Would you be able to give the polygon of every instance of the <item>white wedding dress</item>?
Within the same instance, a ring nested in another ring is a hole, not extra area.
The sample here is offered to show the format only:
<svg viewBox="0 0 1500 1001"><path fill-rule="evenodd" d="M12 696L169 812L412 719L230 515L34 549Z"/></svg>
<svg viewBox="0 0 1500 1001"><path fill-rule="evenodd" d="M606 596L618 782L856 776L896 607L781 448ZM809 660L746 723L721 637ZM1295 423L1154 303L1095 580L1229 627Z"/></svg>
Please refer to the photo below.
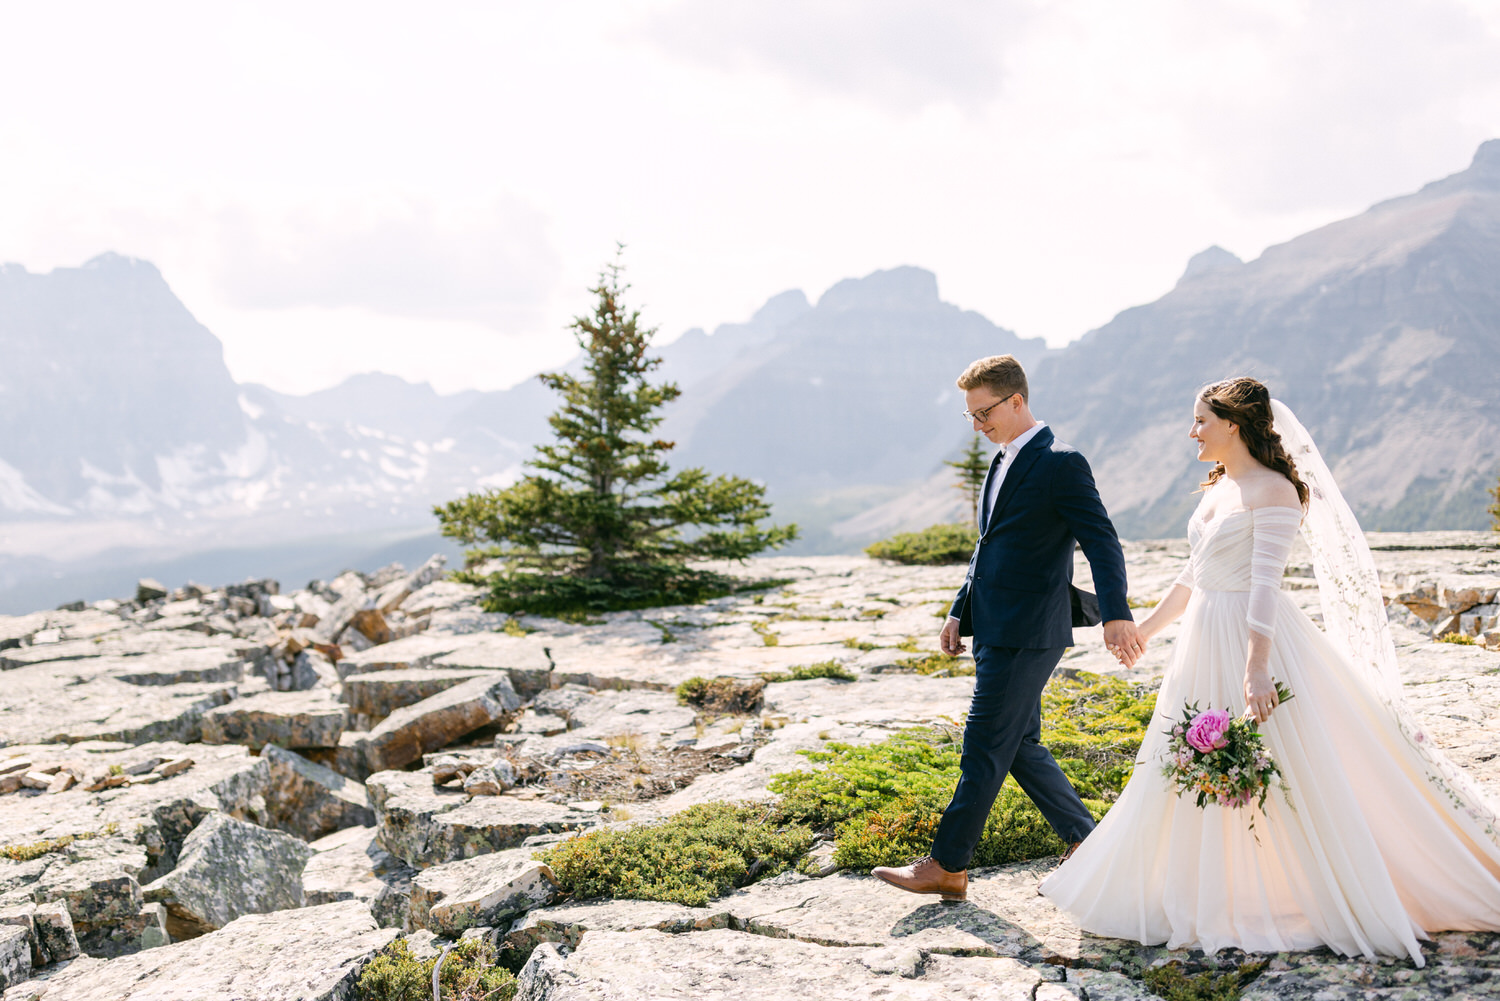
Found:
<svg viewBox="0 0 1500 1001"><path fill-rule="evenodd" d="M1438 930L1500 929L1500 857L1494 813L1478 792L1434 747L1371 667L1355 665L1331 636L1353 616L1336 614L1327 635L1278 587L1302 511L1272 507L1234 511L1205 524L1198 513L1189 522L1190 562L1180 581L1192 591L1159 694L1156 719L1141 747L1132 778L1114 806L1073 856L1042 883L1041 891L1091 933L1172 947L1276 952L1326 946L1344 955L1404 955L1423 965L1418 940ZM1186 702L1239 714L1245 707L1243 681L1251 626L1272 637L1269 671L1295 694L1260 729L1284 775L1289 795L1273 787L1251 831L1252 808L1197 807L1193 796L1178 797L1162 774L1171 729ZM1382 611L1379 625L1359 624L1390 648ZM1360 535L1356 544L1371 575L1374 565Z"/></svg>

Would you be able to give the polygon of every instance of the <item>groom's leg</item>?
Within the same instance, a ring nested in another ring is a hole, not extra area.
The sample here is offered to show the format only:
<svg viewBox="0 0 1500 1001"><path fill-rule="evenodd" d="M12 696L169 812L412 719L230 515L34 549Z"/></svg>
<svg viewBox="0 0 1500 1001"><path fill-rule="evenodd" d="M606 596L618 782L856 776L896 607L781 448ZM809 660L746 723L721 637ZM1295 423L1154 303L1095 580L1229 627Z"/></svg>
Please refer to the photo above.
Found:
<svg viewBox="0 0 1500 1001"><path fill-rule="evenodd" d="M976 683L965 730L959 783L938 827L931 854L946 871L956 872L967 869L994 801L1038 712L1040 694L1065 648L1039 650L975 645Z"/></svg>
<svg viewBox="0 0 1500 1001"><path fill-rule="evenodd" d="M1040 704L1039 698L1029 727L1021 742L1011 767L1011 774L1061 839L1069 845L1084 840L1095 826L1093 819L1048 749L1040 743Z"/></svg>

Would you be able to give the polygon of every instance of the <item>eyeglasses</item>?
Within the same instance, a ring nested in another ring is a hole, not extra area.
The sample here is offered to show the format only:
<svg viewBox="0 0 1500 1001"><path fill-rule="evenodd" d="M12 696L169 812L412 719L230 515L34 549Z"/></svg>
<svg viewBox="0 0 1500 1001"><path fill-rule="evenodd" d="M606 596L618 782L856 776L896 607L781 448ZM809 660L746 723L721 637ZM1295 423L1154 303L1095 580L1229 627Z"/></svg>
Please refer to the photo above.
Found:
<svg viewBox="0 0 1500 1001"><path fill-rule="evenodd" d="M1012 393L1002 399L997 401L989 406L975 411L964 411L963 416L966 420L975 421L982 423L987 420L989 413L1002 404L1007 402L1018 394Z"/></svg>

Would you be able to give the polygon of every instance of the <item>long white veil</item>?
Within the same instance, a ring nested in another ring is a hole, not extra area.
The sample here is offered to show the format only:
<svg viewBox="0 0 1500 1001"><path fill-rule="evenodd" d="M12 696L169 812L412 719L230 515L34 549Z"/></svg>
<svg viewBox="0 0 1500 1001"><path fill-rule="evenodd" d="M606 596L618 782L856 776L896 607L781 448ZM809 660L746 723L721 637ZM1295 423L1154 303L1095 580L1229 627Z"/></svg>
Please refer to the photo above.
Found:
<svg viewBox="0 0 1500 1001"><path fill-rule="evenodd" d="M1327 638L1362 677L1398 723L1401 734L1427 765L1428 777L1460 811L1467 815L1490 839L1500 846L1500 814L1471 778L1434 746L1403 701L1398 662L1374 560L1358 522L1306 429L1286 405L1273 398L1271 405L1274 427L1311 495L1300 533L1311 550Z"/></svg>

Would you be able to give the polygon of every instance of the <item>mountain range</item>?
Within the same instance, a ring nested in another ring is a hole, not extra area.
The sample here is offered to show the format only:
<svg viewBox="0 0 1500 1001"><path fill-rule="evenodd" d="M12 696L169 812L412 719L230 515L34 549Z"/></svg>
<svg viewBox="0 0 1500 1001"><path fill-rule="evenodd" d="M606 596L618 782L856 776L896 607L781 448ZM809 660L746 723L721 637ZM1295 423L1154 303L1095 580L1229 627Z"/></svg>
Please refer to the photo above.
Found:
<svg viewBox="0 0 1500 1001"><path fill-rule="evenodd" d="M1202 473L1185 438L1192 394L1203 383L1241 372L1265 379L1313 431L1366 527L1380 529L1484 527L1486 502L1500 466L1500 150L1500 139L1482 145L1469 169L1277 246L1248 263L1215 246L1193 257L1175 288L1055 351L941 300L933 273L904 266L837 283L814 302L795 289L773 297L746 322L687 332L663 348L660 374L685 390L668 411L661 435L678 443L672 461L765 481L779 518L803 525L802 551L848 551L890 531L958 517L965 506L941 460L957 455L970 435L953 378L972 358L1009 351L1028 366L1035 412L1091 458L1105 500L1126 537L1178 535ZM387 374L366 374L304 397L233 382L217 339L189 313L151 263L106 253L79 267L34 274L13 263L0 271L0 609L22 593L35 606L38 586L122 589L114 580L149 565L186 573L238 564L192 562L193 553L332 552L352 561L435 544L430 506L466 491L509 482L546 429L555 399L536 379L506 391L442 394Z"/></svg>

